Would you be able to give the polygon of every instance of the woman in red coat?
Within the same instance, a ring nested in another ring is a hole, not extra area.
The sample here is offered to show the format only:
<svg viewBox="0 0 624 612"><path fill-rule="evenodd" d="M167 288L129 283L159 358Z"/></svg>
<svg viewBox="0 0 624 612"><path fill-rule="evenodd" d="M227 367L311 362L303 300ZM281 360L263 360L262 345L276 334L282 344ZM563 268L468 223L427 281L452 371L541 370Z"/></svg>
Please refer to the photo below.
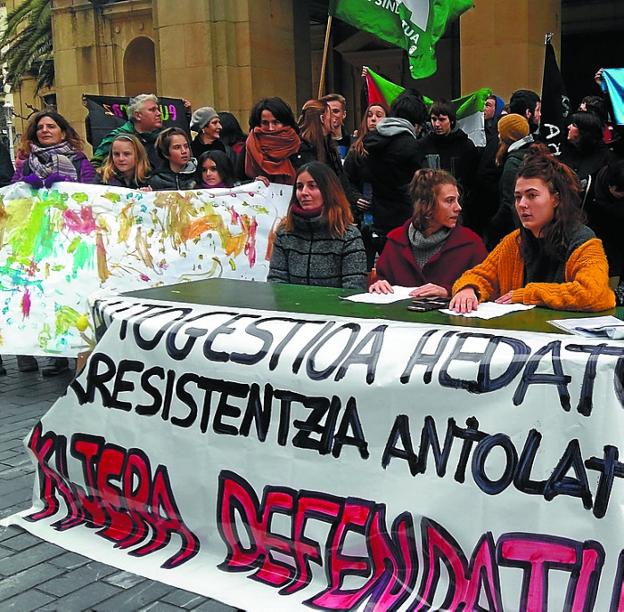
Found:
<svg viewBox="0 0 624 612"><path fill-rule="evenodd" d="M410 186L410 193L414 206L414 213L411 219L388 234L386 244L376 266L377 280L370 288L371 292L392 293L392 284L416 288L409 295L420 297L449 297L452 285L462 273L485 259L487 252L481 238L470 230L458 224L461 209L456 179L451 174L443 170L424 169L416 172Z"/></svg>

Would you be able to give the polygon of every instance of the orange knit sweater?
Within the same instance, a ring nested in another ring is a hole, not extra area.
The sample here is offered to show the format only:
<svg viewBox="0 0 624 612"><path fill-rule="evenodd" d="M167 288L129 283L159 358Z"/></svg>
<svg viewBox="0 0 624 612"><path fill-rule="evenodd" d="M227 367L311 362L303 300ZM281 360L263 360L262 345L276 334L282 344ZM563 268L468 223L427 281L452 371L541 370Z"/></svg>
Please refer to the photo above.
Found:
<svg viewBox="0 0 624 612"><path fill-rule="evenodd" d="M608 263L600 240L595 238L588 240L573 251L565 265L565 283L529 283L523 287L524 271L524 263L520 254L518 238L519 230L515 230L504 238L482 263L464 273L455 283L452 290L453 295L462 289L470 286L475 289L481 302L494 300L512 290L512 302L539 305L561 310L596 311L606 310L615 307L615 296L608 283Z"/></svg>

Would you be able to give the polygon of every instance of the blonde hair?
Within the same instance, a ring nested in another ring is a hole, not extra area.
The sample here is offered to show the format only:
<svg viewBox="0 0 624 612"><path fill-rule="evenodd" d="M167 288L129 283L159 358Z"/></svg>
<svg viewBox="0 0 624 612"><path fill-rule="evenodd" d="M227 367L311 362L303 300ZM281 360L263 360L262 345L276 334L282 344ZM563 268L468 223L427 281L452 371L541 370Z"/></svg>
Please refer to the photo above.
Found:
<svg viewBox="0 0 624 612"><path fill-rule="evenodd" d="M132 134L121 134L113 139L107 158L100 169L96 170L101 174L103 183L107 184L111 178L116 174L116 170L113 159L113 144L119 141L130 142L133 148L135 155L135 164L133 180L137 183L145 182L151 170L147 154L143 145L139 139Z"/></svg>

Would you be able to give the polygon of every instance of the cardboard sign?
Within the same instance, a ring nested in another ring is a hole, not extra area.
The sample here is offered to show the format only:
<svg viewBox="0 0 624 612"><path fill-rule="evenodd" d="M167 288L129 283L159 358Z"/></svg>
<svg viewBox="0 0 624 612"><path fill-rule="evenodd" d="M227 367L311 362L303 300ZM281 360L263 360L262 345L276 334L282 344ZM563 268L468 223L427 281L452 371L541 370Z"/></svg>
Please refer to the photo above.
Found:
<svg viewBox="0 0 624 612"><path fill-rule="evenodd" d="M85 368L25 441L37 467L33 508L7 520L39 536L97 560L249 610L475 610L620 610L624 601L624 554L622 550L624 464L618 460L624 429L624 344L545 334L505 333L370 320L114 298L95 303L97 321L108 329Z"/></svg>

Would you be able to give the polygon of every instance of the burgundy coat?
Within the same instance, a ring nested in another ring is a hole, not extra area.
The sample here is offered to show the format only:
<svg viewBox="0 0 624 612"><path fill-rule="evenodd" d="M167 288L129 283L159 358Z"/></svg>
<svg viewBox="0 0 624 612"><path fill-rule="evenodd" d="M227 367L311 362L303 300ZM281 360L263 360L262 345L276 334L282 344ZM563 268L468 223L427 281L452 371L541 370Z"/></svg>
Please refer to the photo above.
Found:
<svg viewBox="0 0 624 612"><path fill-rule="evenodd" d="M480 237L470 229L457 225L450 233L441 250L434 254L422 268L415 262L408 236L408 230L411 220L388 233L386 245L376 265L377 278L386 280L392 284L409 287L432 283L446 288L450 295L452 285L465 271L482 262L487 257L487 251Z"/></svg>

